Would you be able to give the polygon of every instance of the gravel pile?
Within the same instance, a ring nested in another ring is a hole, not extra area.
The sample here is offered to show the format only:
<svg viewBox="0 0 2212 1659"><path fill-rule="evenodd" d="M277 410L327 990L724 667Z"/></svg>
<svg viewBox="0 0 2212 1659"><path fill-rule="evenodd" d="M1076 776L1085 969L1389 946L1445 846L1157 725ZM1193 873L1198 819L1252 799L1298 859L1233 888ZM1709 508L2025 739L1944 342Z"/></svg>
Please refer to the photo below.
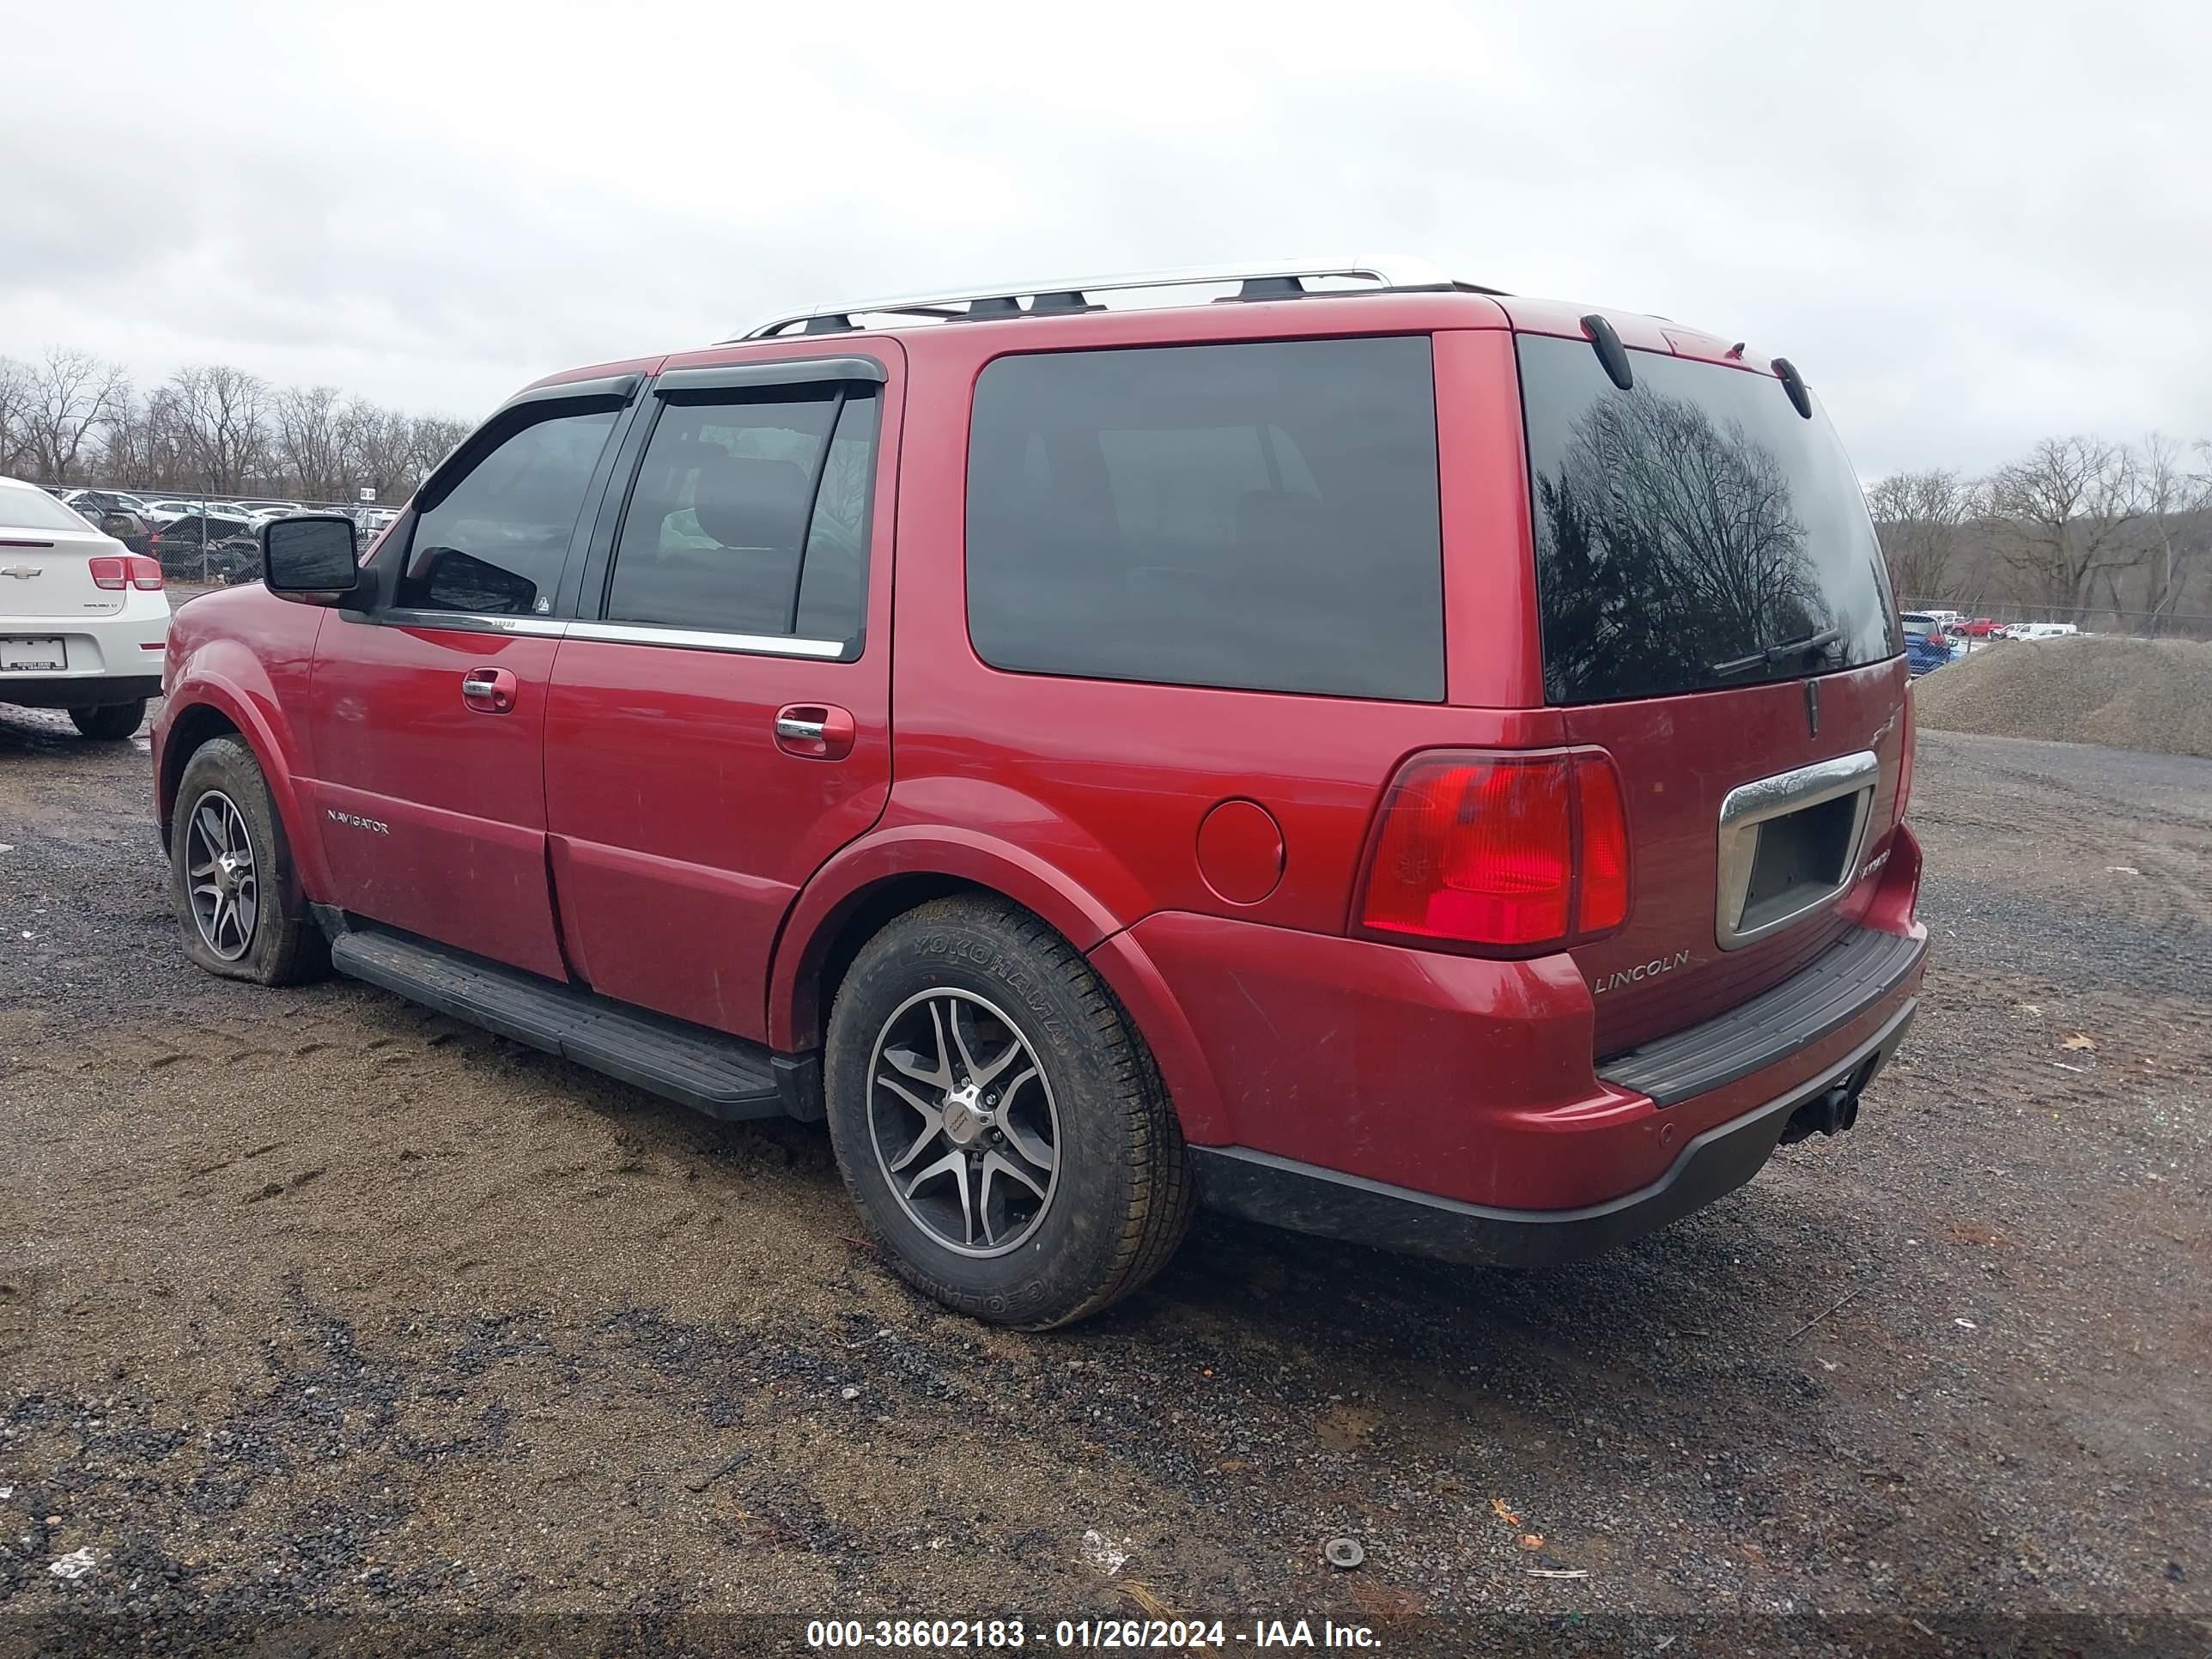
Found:
<svg viewBox="0 0 2212 1659"><path fill-rule="evenodd" d="M2009 737L2083 743L2196 757L2212 757L2212 645L2185 641L2154 641L2075 636L2044 641L2004 642L1944 667L1919 682L1916 692L1918 721L1926 726Z"/></svg>

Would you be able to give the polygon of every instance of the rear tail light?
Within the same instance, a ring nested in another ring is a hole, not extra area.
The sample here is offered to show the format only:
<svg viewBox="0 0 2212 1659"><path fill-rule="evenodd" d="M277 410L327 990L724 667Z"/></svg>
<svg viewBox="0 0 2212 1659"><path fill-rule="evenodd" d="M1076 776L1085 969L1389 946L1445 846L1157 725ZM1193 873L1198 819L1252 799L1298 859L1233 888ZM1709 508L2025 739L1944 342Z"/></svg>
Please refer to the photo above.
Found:
<svg viewBox="0 0 2212 1659"><path fill-rule="evenodd" d="M1629 908L1629 865L1625 814L1617 774L1602 750L1581 750L1534 755L1438 753L1417 757L1402 766L1382 802L1357 914L1364 931L1392 938L1528 953L1551 949L1620 926Z"/></svg>
<svg viewBox="0 0 2212 1659"><path fill-rule="evenodd" d="M120 556L96 556L88 561L89 572L96 588L106 591L121 591L131 586L143 591L161 591L164 586L163 574L157 561L141 555L130 555Z"/></svg>

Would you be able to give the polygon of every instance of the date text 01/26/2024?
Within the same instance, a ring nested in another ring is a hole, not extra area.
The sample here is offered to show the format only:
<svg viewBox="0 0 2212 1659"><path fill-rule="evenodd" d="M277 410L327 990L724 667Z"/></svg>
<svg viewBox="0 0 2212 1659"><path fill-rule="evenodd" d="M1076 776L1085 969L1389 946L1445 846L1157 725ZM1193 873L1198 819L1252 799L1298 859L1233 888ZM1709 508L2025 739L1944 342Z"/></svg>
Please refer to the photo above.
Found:
<svg viewBox="0 0 2212 1659"><path fill-rule="evenodd" d="M1253 1649L1381 1649L1382 1642L1368 1626L1304 1620L1260 1619L1240 1629L1218 1620L1062 1620L1032 1629L1024 1620L1005 1618L990 1620L931 1619L814 1620L806 1626L807 1646L826 1650L1017 1650L1033 1645L1049 1650L1217 1650L1242 1646Z"/></svg>

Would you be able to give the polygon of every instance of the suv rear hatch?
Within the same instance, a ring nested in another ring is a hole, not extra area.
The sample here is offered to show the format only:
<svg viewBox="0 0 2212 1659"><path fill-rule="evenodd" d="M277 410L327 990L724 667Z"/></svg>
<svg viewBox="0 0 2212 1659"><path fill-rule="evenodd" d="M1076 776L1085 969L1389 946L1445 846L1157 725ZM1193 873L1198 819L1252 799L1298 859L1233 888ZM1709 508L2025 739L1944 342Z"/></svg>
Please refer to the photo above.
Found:
<svg viewBox="0 0 2212 1659"><path fill-rule="evenodd" d="M112 613L123 607L125 592L95 586L88 562L96 556L121 556L125 549L44 491L19 483L0 483L0 623L80 619Z"/></svg>
<svg viewBox="0 0 2212 1659"><path fill-rule="evenodd" d="M1596 995L1596 1054L1607 1056L1723 1012L1793 974L1848 928L1838 905L1890 826L1903 744L1904 675L1893 603L1856 478L1821 410L1802 416L1778 375L1732 362L1627 349L1632 386L1617 386L1590 341L1523 333L1516 340L1528 448L1547 702L1561 709L1571 742L1603 745L1619 766L1629 826L1632 907L1621 930L1573 951Z"/></svg>

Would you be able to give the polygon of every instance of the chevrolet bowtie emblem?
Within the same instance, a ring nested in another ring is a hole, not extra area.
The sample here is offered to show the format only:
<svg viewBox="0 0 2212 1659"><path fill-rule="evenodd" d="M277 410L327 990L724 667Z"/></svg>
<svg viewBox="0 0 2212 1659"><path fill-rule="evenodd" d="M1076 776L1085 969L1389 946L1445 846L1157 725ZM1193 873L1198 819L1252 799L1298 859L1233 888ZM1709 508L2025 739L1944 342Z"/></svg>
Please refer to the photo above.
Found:
<svg viewBox="0 0 2212 1659"><path fill-rule="evenodd" d="M25 565L0 567L0 575L27 580L42 574L42 568Z"/></svg>

